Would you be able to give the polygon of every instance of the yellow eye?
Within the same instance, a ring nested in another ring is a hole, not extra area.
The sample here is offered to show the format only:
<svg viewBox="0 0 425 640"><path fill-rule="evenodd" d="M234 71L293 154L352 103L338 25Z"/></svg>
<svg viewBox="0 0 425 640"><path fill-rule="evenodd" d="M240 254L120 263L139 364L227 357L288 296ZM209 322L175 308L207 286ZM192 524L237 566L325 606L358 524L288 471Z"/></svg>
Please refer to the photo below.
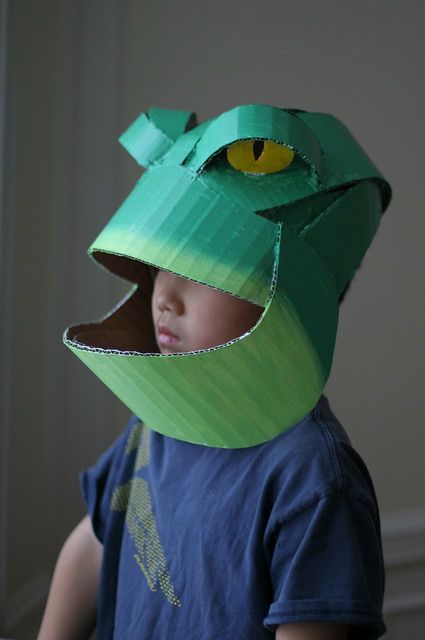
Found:
<svg viewBox="0 0 425 640"><path fill-rule="evenodd" d="M279 144L269 140L263 140L249 139L236 142L227 148L227 159L230 165L235 169L244 172L254 174L268 174L278 172L284 169L290 165L294 158L294 151L285 145Z"/></svg>

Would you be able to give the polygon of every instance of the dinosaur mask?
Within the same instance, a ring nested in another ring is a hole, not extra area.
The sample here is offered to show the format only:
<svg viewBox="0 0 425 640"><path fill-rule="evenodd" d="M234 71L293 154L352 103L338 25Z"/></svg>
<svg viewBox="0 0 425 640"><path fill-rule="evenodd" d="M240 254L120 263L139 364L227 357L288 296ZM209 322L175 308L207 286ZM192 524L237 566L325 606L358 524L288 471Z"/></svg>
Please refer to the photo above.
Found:
<svg viewBox="0 0 425 640"><path fill-rule="evenodd" d="M356 271L374 235L391 195L388 184L342 123L330 115L256 105L237 107L197 126L191 113L153 109L141 115L119 140L146 172L89 249L91 256L106 269L133 283L125 299L100 321L68 328L63 341L128 407L153 430L188 442L217 447L243 448L269 440L295 424L315 406L330 373L338 318L339 298ZM148 264L256 303L265 309L256 325L244 335L225 344L201 351L162 355L155 346L150 307L152 286Z"/></svg>

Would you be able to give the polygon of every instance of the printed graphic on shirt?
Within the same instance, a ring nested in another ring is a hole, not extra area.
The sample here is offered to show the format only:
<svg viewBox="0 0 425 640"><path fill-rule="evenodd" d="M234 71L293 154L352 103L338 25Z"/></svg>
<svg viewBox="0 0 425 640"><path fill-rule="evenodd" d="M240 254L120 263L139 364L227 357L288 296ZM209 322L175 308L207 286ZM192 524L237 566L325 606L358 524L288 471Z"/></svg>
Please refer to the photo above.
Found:
<svg viewBox="0 0 425 640"><path fill-rule="evenodd" d="M138 552L134 556L136 562L145 577L150 590L155 592L159 588L170 603L175 606L181 606L181 603L175 592L167 566L156 523L152 508L151 498L148 484L146 480L140 477L134 477L131 481L116 488L111 499L111 509L126 512L126 526ZM126 455L137 448L135 471L139 471L149 464L149 432L139 421L133 428L128 438L126 448Z"/></svg>

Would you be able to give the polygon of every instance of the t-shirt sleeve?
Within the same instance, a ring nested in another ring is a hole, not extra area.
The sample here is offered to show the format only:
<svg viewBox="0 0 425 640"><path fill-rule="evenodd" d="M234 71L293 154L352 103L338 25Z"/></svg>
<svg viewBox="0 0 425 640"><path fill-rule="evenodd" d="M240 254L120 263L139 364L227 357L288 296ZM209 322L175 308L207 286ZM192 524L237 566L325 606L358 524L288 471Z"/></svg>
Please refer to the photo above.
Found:
<svg viewBox="0 0 425 640"><path fill-rule="evenodd" d="M381 611L383 597L384 575L380 536L379 522L366 503L342 492L325 496L316 500L287 521L275 523L270 559L270 574L273 590L273 601L264 622L265 626L273 630L280 624L307 621L323 621L348 624L350 628L349 638L376 639L386 631Z"/></svg>
<svg viewBox="0 0 425 640"><path fill-rule="evenodd" d="M128 423L126 428L110 447L101 455L96 464L80 474L80 486L85 501L88 514L91 520L94 533L101 543L103 544L106 521L110 513L111 496L117 484L128 482L133 469L128 465L124 466L123 463L130 458L124 455L129 434L139 422L135 415Z"/></svg>

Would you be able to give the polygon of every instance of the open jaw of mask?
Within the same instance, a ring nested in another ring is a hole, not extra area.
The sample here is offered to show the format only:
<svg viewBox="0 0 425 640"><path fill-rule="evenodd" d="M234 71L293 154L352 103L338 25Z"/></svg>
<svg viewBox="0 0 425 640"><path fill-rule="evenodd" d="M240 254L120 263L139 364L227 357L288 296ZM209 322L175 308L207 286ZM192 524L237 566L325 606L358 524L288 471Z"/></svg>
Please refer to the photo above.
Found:
<svg viewBox="0 0 425 640"><path fill-rule="evenodd" d="M255 326L242 336L223 345L201 351L164 355L157 353L150 309L152 283L147 266L124 257L105 254L99 259L111 269L137 282L122 302L99 322L71 327L65 334L65 343L123 402L151 428L168 436L202 445L234 448L252 446L271 439L300 420L316 403L323 389L330 366L338 313L338 305L331 278L326 277L326 268L312 251L290 233L282 240L279 225L273 227L277 230L274 247L275 262L269 274L268 297L264 305L264 311ZM298 293L291 302L289 296L295 287L289 283L296 272L303 299L306 295L314 311L314 333L303 325L297 305Z"/></svg>

